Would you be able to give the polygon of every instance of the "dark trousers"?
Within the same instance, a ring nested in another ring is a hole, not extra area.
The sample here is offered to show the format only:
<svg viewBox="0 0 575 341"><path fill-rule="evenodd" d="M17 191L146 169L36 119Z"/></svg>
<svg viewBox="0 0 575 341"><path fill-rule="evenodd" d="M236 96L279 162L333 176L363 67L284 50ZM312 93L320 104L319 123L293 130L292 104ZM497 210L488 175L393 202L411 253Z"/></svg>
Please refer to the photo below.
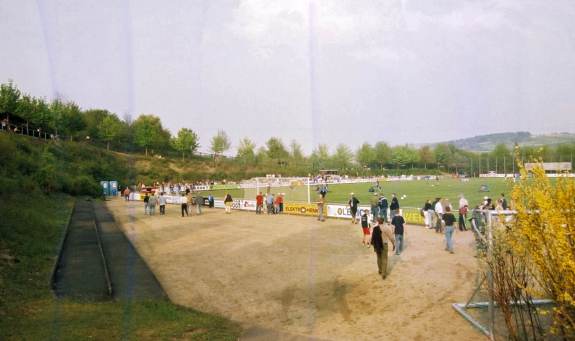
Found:
<svg viewBox="0 0 575 341"><path fill-rule="evenodd" d="M165 215L165 205L161 205L159 206L160 208L160 215Z"/></svg>
<svg viewBox="0 0 575 341"><path fill-rule="evenodd" d="M465 219L464 215L460 214L459 215L459 220L458 218L459 225L459 229L462 231L466 231Z"/></svg>
<svg viewBox="0 0 575 341"><path fill-rule="evenodd" d="M181 203L181 212L183 218L184 216L184 212L187 217L188 215L188 207L187 203L183 203L182 205Z"/></svg>
<svg viewBox="0 0 575 341"><path fill-rule="evenodd" d="M382 276L383 279L385 279L387 274L388 252L388 243L383 243L383 249L381 250L377 250L375 251L377 258L377 263L379 272Z"/></svg>
<svg viewBox="0 0 575 341"><path fill-rule="evenodd" d="M279 212L282 213L283 211L283 202L279 204Z"/></svg>

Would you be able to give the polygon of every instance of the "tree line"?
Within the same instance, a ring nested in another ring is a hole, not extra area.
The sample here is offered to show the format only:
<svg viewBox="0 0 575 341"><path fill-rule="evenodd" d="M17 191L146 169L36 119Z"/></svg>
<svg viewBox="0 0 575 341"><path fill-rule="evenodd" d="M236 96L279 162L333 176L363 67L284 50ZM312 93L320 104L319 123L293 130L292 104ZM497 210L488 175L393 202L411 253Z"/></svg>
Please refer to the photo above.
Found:
<svg viewBox="0 0 575 341"><path fill-rule="evenodd" d="M324 169L334 169L350 175L439 173L443 172L474 175L491 171L510 173L517 170L516 157L525 161L539 156L545 161L573 161L575 143L539 147L523 146L516 153L504 144L498 144L491 152L472 152L460 149L451 144L426 145L418 147L407 145L391 146L383 141L372 144L366 142L355 150L344 144L333 146L319 144L310 155L305 155L300 144L293 139L287 146L280 137L270 137L263 146L259 147L246 136L238 142L236 155L231 158L225 158L225 162L246 168L256 168L268 172L279 172L292 175L306 175ZM119 118L116 114L103 109L82 110L77 104L57 99L49 101L22 93L13 83L0 84L0 115L4 118L18 118L31 129L43 130L58 138L89 142L110 149L129 152L142 152L146 155L157 154L184 158L198 157L199 138L192 128L181 128L174 136L162 124L160 118L154 115L141 115L133 121L130 117ZM221 130L209 140L209 148L215 163L222 162L224 154L230 150L232 144L225 131Z"/></svg>

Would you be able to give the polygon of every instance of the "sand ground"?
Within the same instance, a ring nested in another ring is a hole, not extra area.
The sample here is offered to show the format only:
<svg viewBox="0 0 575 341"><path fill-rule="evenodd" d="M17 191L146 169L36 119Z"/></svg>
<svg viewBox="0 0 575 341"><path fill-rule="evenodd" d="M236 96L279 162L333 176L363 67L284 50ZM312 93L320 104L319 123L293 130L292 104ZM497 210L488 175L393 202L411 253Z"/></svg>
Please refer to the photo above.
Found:
<svg viewBox="0 0 575 341"><path fill-rule="evenodd" d="M204 209L203 215L181 218L177 206L168 206L166 216L147 217L143 213L143 204L116 200L107 203L116 220L151 268L173 302L207 312L216 313L241 322L246 326L258 326L289 333L333 340L483 340L484 336L454 311L450 304L467 301L476 281L477 260L473 257L473 237L471 232L456 232L455 237L455 254L444 252L443 236L419 226L406 226L406 248L400 256L390 255L388 279L384 280L379 276L373 250L362 246L360 228L346 220L331 219L321 223L313 218L287 215L271 216L235 211L229 215L218 209Z"/></svg>

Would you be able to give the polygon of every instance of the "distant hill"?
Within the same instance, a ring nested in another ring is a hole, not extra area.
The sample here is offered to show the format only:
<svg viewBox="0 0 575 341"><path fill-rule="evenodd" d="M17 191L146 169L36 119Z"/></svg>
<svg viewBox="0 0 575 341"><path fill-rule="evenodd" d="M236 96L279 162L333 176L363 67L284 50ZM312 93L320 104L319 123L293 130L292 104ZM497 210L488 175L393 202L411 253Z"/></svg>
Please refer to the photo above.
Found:
<svg viewBox="0 0 575 341"><path fill-rule="evenodd" d="M499 133L475 136L473 137L449 141L443 142L444 143L452 144L461 149L471 151L492 151L496 145L502 143L510 147L514 146L516 142L518 145L529 146L554 145L565 143L575 143L575 134L571 133L558 133L535 135L528 132L509 132L505 133Z"/></svg>

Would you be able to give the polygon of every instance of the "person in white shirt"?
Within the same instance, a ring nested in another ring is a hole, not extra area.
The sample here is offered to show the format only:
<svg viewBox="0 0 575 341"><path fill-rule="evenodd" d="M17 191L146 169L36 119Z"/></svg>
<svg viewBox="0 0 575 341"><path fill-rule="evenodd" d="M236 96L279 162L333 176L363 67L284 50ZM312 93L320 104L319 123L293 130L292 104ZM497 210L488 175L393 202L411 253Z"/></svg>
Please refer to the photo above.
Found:
<svg viewBox="0 0 575 341"><path fill-rule="evenodd" d="M458 209L459 208L460 209L464 207L469 205L467 200L465 198L463 194L460 194L459 205Z"/></svg>
<svg viewBox="0 0 575 341"><path fill-rule="evenodd" d="M435 226L435 231L438 233L442 233L443 228L442 224L442 217L444 213L443 203L441 198L438 198L434 207L434 209L436 216L437 220Z"/></svg>

